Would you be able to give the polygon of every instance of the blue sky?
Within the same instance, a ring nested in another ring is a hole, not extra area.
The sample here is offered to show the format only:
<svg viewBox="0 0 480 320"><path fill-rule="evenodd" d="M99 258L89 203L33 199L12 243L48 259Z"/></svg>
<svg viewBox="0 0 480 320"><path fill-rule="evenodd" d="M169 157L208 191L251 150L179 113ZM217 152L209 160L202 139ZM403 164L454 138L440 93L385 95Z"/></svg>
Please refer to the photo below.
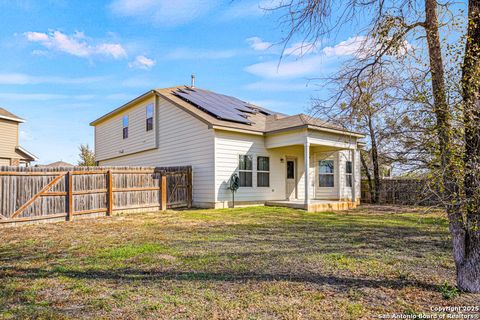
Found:
<svg viewBox="0 0 480 320"><path fill-rule="evenodd" d="M309 79L327 75L337 70L342 59L354 52L358 42L355 37L347 32L332 39L321 39L321 44L301 46L293 40L286 49L287 56L278 64L282 46L276 45L284 34L278 23L278 13L267 14L261 9L272 5L271 0L204 1L200 0L117 0L105 1L47 0L41 1L17 0L0 0L0 106L26 119L27 123L21 125L20 144L40 158L39 164L61 160L76 163L79 145L84 142L93 146L93 128L88 125L93 120L152 88L189 84L191 72L196 74L197 86L233 96L288 114L304 112L311 106L311 98L322 94Z"/></svg>

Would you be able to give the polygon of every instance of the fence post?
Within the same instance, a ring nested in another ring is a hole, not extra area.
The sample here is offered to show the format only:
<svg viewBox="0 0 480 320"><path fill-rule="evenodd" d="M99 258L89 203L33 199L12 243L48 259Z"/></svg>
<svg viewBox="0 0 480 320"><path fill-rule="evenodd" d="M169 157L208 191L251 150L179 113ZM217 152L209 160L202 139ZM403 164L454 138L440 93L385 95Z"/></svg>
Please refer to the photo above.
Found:
<svg viewBox="0 0 480 320"><path fill-rule="evenodd" d="M73 176L71 171L70 171L66 174L65 178L67 193L67 220L72 222L73 218Z"/></svg>
<svg viewBox="0 0 480 320"><path fill-rule="evenodd" d="M188 203L187 207L190 208L192 207L193 198L193 194L192 187L193 187L192 180L192 175L193 175L191 166L189 166L187 172L187 181L188 185L187 194L187 203Z"/></svg>
<svg viewBox="0 0 480 320"><path fill-rule="evenodd" d="M161 210L164 211L167 209L167 190L166 175L163 174L161 177Z"/></svg>
<svg viewBox="0 0 480 320"><path fill-rule="evenodd" d="M108 170L107 173L107 210L106 214L107 216L111 216L113 212L113 176L111 170Z"/></svg>

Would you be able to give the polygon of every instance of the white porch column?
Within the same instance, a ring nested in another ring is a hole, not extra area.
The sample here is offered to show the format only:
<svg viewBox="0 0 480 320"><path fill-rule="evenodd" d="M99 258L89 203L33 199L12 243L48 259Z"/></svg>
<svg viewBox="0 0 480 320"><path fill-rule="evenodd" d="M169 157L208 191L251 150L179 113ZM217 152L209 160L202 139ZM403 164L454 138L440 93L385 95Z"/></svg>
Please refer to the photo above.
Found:
<svg viewBox="0 0 480 320"><path fill-rule="evenodd" d="M356 202L356 149L351 149L352 158L351 156L352 162L352 202Z"/></svg>
<svg viewBox="0 0 480 320"><path fill-rule="evenodd" d="M307 138L306 142L304 144L304 161L305 189L305 193L304 200L306 205L308 205L310 201L310 191L309 193L310 188L309 175L310 154L310 143Z"/></svg>

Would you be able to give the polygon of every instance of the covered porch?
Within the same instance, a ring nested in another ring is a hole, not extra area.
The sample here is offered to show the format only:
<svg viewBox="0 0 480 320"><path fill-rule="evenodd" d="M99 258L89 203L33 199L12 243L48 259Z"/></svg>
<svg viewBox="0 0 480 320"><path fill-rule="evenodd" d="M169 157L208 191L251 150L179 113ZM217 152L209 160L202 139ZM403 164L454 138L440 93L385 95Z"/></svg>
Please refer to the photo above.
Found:
<svg viewBox="0 0 480 320"><path fill-rule="evenodd" d="M277 173L280 179L284 179L285 191L284 199L274 199L266 201L264 205L273 206L279 206L302 209L313 212L335 210L348 210L356 207L360 201L360 160L358 140L359 136L351 133L345 134L319 132L315 130L304 129L300 131L293 131L268 135L265 142L266 148L272 153L280 155L283 165L282 172Z"/></svg>

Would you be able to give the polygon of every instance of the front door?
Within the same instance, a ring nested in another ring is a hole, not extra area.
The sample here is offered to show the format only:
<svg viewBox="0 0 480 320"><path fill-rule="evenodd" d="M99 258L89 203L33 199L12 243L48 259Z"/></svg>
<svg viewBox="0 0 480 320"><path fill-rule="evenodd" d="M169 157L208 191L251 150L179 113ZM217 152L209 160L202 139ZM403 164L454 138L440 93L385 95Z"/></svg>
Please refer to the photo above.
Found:
<svg viewBox="0 0 480 320"><path fill-rule="evenodd" d="M292 200L297 198L296 185L296 160L291 158L287 158L286 165L286 197L288 200Z"/></svg>

